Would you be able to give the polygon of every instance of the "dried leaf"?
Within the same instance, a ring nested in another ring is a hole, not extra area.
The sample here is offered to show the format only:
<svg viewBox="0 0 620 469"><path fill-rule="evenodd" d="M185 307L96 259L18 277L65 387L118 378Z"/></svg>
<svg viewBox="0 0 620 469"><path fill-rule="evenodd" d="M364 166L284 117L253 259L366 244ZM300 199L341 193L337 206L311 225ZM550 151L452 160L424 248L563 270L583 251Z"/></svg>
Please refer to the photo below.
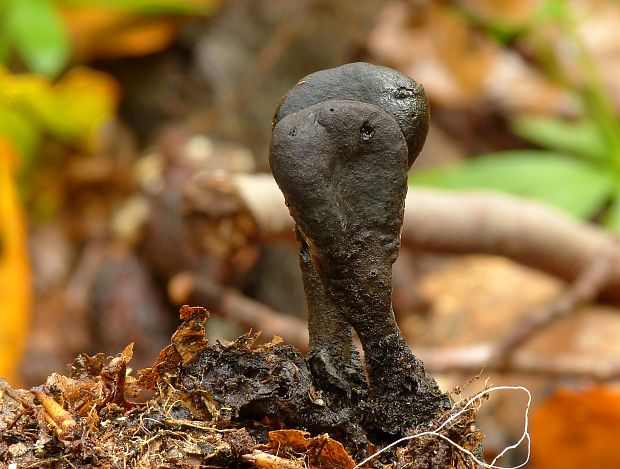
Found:
<svg viewBox="0 0 620 469"><path fill-rule="evenodd" d="M74 48L76 57L81 61L87 61L96 58L108 58L127 57L145 55L161 50L170 44L176 37L178 29L178 23L170 18L150 18L126 12L107 10L90 6L65 8L62 12L67 24Z"/></svg>
<svg viewBox="0 0 620 469"><path fill-rule="evenodd" d="M140 391L135 384L135 379L127 376L127 366L133 355L133 343L131 343L118 355L111 360L102 370L100 377L110 390L112 396L111 401L125 408L131 408L134 404L129 402L125 399L125 395L128 394L135 397Z"/></svg>
<svg viewBox="0 0 620 469"><path fill-rule="evenodd" d="M61 139L81 142L88 146L94 146L102 123L111 118L114 113L120 97L120 92L117 84L109 75L82 67L78 67L65 74L59 82L54 84L39 76L26 74L12 75L0 67L0 101L10 109L16 110L38 127Z"/></svg>
<svg viewBox="0 0 620 469"><path fill-rule="evenodd" d="M333 439L327 434L323 434L316 437L310 437L309 433L303 431L287 429L287 430L270 431L269 436L269 443L263 448L278 456L289 453L293 453L296 455L304 454L306 457L309 468L318 467L328 469L352 469L355 465L355 463L348 454L341 443ZM270 467L268 466L256 466L259 467Z"/></svg>
<svg viewBox="0 0 620 469"><path fill-rule="evenodd" d="M173 345L169 345L161 350L152 367L140 370L139 369L138 376L139 376L137 384L144 389L157 390L158 388L158 384L164 377L167 373L178 369L181 362L181 357Z"/></svg>
<svg viewBox="0 0 620 469"><path fill-rule="evenodd" d="M166 374L171 374L178 370L181 364L186 365L192 361L198 354L207 347L208 342L205 336L205 323L211 314L203 307L191 307L186 305L180 308L180 318L183 322L172 336L170 345L161 350L152 367L140 370L137 385L146 389L156 390L160 381L165 378Z"/></svg>
<svg viewBox="0 0 620 469"><path fill-rule="evenodd" d="M534 412L531 420L532 456L536 469L560 469L603 468L620 467L620 454L617 450L620 427L620 389L616 386L594 386L586 390L575 390L564 388L558 390Z"/></svg>
<svg viewBox="0 0 620 469"><path fill-rule="evenodd" d="M105 364L106 359L105 354L101 353L91 356L85 353L81 353L72 363L68 365L69 371L70 371L69 376L75 379L85 380L99 376Z"/></svg>
<svg viewBox="0 0 620 469"><path fill-rule="evenodd" d="M112 58L138 56L153 53L165 48L176 38L179 28L178 19L171 16L164 16L160 14L208 14L213 12L220 6L220 0L210 0L120 1L101 1L97 2L74 0L71 4L63 6L62 13L74 46L74 54L79 61L84 62L97 58Z"/></svg>
<svg viewBox="0 0 620 469"><path fill-rule="evenodd" d="M208 344L205 334L205 323L210 315L206 309L201 307L191 307L186 305L181 307L180 312L180 317L183 322L182 324L173 335L171 341L173 345L182 358L183 364L186 365L192 361Z"/></svg>
<svg viewBox="0 0 620 469"><path fill-rule="evenodd" d="M98 409L104 406L109 394L106 390L102 381L94 378L90 378L83 380L76 380L53 372L47 380L44 388L52 390L59 394L65 404L76 414L82 416L86 416L92 413L97 413Z"/></svg>

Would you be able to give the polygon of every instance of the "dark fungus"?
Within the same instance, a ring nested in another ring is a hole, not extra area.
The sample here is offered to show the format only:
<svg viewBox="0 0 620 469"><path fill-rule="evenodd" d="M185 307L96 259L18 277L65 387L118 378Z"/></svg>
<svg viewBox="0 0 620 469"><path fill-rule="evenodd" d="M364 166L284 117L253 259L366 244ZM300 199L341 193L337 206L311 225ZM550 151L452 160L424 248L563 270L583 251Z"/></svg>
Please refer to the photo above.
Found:
<svg viewBox="0 0 620 469"><path fill-rule="evenodd" d="M428 130L430 114L428 100L423 87L409 77L389 68L365 63L351 63L336 68L315 72L303 78L289 91L276 110L273 120L273 127L284 117L318 103L333 99L354 101L376 105L394 117L399 125L408 147L408 168L412 165L419 154L425 141Z"/></svg>
<svg viewBox="0 0 620 469"><path fill-rule="evenodd" d="M422 364L410 351L395 321L392 306L392 265L398 255L407 183L407 171L418 155L426 138L429 117L428 102L422 86L394 70L365 63L355 63L311 74L303 79L284 97L275 114L269 160L273 174L284 195L295 224L300 247L300 261L309 310L310 362L317 379L350 393L364 383L359 357L352 344L352 327L358 335L364 349L371 395L395 412L378 416L377 429L390 433L396 427L418 423L418 417L402 417L402 405L411 406L407 413L416 410L421 420L428 420L446 402L433 379L425 371Z"/></svg>

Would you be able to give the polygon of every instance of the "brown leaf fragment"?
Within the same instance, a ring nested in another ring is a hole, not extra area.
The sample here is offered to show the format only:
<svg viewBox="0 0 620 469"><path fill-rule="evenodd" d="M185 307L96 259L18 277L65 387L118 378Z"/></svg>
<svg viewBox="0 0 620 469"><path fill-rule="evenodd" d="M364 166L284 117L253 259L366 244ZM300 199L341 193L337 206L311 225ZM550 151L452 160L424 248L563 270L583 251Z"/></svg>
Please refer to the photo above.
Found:
<svg viewBox="0 0 620 469"><path fill-rule="evenodd" d="M304 431L292 429L280 430L269 432L269 447L276 450L282 447L286 447L290 448L294 451L299 453L308 451L312 444L313 438L311 438L309 433ZM322 436L316 437L321 439Z"/></svg>
<svg viewBox="0 0 620 469"><path fill-rule="evenodd" d="M205 323L211 314L203 307L192 307L185 305L180 308L180 318L182 322L178 327L171 339L171 344L161 350L152 367L138 371L139 378L135 384L140 388L158 390L158 383L165 379L166 375L174 375L178 374L180 367L190 363L207 347L208 342L205 336Z"/></svg>
<svg viewBox="0 0 620 469"><path fill-rule="evenodd" d="M352 469L356 464L346 451L342 443L329 437L316 457L320 459L322 467L335 469L339 468L346 469Z"/></svg>
<svg viewBox="0 0 620 469"><path fill-rule="evenodd" d="M69 377L76 379L80 379L84 380L98 376L105 365L106 357L104 353L98 353L94 356L90 356L86 353L82 353L77 356L73 362L68 365Z"/></svg>
<svg viewBox="0 0 620 469"><path fill-rule="evenodd" d="M84 416L103 407L107 401L109 395L103 383L100 379L94 377L85 379L74 379L55 373L48 377L45 386L46 392L53 394L62 399L63 404L72 412L77 415Z"/></svg>
<svg viewBox="0 0 620 469"><path fill-rule="evenodd" d="M138 405L126 400L126 395L136 397L139 391L135 378L127 375L127 365L133 354L133 344L131 344L115 357L108 359L102 358L101 354L91 357L85 354L80 355L70 366L70 374L74 377L69 377L53 373L47 380L44 389L45 393L52 395L61 402L64 407L74 414L84 417L88 416L90 428L98 421L97 413L108 404L113 404L123 409L128 410Z"/></svg>
<svg viewBox="0 0 620 469"><path fill-rule="evenodd" d="M263 350L261 347L255 348L256 343L262 334L261 330L255 333L250 329L248 332L240 336L236 340L226 342L226 344L229 348L233 348L241 350L248 350L246 351L255 350L259 351Z"/></svg>
<svg viewBox="0 0 620 469"><path fill-rule="evenodd" d="M169 345L161 350L152 367L140 370L139 369L137 385L145 389L156 390L158 388L157 384L163 379L166 374L171 374L174 370L178 370L182 359L176 349L173 345Z"/></svg>
<svg viewBox="0 0 620 469"><path fill-rule="evenodd" d="M277 335L274 335L271 341L268 342L264 344L259 345L256 349L256 350L261 351L268 351L275 347L275 346L282 345L284 342L283 338Z"/></svg>
<svg viewBox="0 0 620 469"><path fill-rule="evenodd" d="M309 432L291 429L272 431L269 434L269 444L265 447L270 451L280 455L284 452L292 452L296 454L305 454L309 468L316 467L331 469L352 469L355 465L355 463L346 451L341 443L331 437L326 433L311 438Z"/></svg>
<svg viewBox="0 0 620 469"><path fill-rule="evenodd" d="M133 355L133 343L126 346L124 350L110 361L102 370L100 376L108 388L110 389L111 395L110 401L118 405L127 409L134 405L125 399L125 394L127 391L127 365ZM137 391L131 380L130 394L135 394Z"/></svg>
<svg viewBox="0 0 620 469"><path fill-rule="evenodd" d="M201 307L192 307L185 305L180 308L180 317L183 322L172 336L171 342L181 357L184 366L192 362L208 344L205 334L205 323L210 315L206 309Z"/></svg>

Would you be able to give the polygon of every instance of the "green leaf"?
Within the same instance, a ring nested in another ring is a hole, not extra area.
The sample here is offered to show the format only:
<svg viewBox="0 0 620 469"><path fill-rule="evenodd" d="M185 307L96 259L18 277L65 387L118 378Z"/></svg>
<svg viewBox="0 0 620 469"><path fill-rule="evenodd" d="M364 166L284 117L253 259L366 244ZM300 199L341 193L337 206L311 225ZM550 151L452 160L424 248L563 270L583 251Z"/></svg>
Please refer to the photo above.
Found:
<svg viewBox="0 0 620 469"><path fill-rule="evenodd" d="M2 28L3 24L0 24L0 66L6 63L9 53L9 45L6 33Z"/></svg>
<svg viewBox="0 0 620 469"><path fill-rule="evenodd" d="M599 160L612 159L613 149L606 147L603 139L598 129L591 122L569 122L556 118L533 116L520 116L512 121L512 126L515 133L521 137L542 147L564 153L569 153L577 157L594 158Z"/></svg>
<svg viewBox="0 0 620 469"><path fill-rule="evenodd" d="M578 160L570 159L554 153L538 151L516 150L482 156L460 166L425 171L413 174L410 178L411 184L418 186L430 186L456 190L483 189L505 192L530 198L553 205L579 218L589 218L599 209L611 192L613 185L613 178L611 174Z"/></svg>
<svg viewBox="0 0 620 469"><path fill-rule="evenodd" d="M67 63L70 56L70 44L67 32L58 12L49 0L13 0L8 12L7 24L9 36L16 50L30 70L48 76L56 76Z"/></svg>
<svg viewBox="0 0 620 469"><path fill-rule="evenodd" d="M220 6L220 0L204 0L200 3L195 0L56 0L57 3L61 4L77 6L93 6L114 9L132 13L147 14L205 14L211 12Z"/></svg>
<svg viewBox="0 0 620 469"><path fill-rule="evenodd" d="M565 0L545 0L538 5L534 15L534 25L538 26L542 23L548 22L552 22L556 24L567 21L568 11L570 7Z"/></svg>
<svg viewBox="0 0 620 469"><path fill-rule="evenodd" d="M39 130L32 120L22 113L14 109L0 105L0 135L8 138L26 159L30 159L36 149L39 140Z"/></svg>
<svg viewBox="0 0 620 469"><path fill-rule="evenodd" d="M600 133L602 144L606 146L607 152L616 163L616 170L620 169L620 124L615 111L610 103L611 101L608 95L604 89L597 72L591 62L590 57L583 59L584 64L581 67L588 77L588 86L581 90L580 94L585 106L587 114L596 125Z"/></svg>
<svg viewBox="0 0 620 469"><path fill-rule="evenodd" d="M617 190L613 197L611 205L608 210L605 219L605 226L606 226L613 231L620 233L620 190Z"/></svg>
<svg viewBox="0 0 620 469"><path fill-rule="evenodd" d="M8 58L9 50L9 37L7 29L7 14L6 14L9 4L0 2L0 64L4 64Z"/></svg>

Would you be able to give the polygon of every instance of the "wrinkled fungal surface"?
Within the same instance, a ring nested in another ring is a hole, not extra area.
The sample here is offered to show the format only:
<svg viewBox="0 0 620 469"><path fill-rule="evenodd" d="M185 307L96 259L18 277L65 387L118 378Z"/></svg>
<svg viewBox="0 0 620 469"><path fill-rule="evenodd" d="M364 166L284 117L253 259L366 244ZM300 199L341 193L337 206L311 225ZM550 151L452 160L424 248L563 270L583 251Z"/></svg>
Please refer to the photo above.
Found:
<svg viewBox="0 0 620 469"><path fill-rule="evenodd" d="M429 116L428 101L421 85L394 70L365 63L357 63L315 73L303 78L285 97L275 113L270 155L272 172L284 195L291 214L295 221L300 248L300 261L309 310L310 356L311 369L320 387L337 388L348 395L367 384L359 358L352 344L352 329L357 333L364 349L368 391L365 407L367 428L380 433L399 434L409 427L430 421L450 404L421 363L410 351L396 323L392 308L392 265L398 255L407 183L407 171L418 155L426 138Z"/></svg>
<svg viewBox="0 0 620 469"><path fill-rule="evenodd" d="M425 141L428 130L430 114L428 99L422 86L409 77L389 68L365 63L352 63L331 69L318 71L303 78L289 91L276 110L273 121L273 127L283 118L290 114L295 113L315 104L334 99L361 102L376 105L394 117L399 125L408 147L408 166L411 166L419 154Z"/></svg>

